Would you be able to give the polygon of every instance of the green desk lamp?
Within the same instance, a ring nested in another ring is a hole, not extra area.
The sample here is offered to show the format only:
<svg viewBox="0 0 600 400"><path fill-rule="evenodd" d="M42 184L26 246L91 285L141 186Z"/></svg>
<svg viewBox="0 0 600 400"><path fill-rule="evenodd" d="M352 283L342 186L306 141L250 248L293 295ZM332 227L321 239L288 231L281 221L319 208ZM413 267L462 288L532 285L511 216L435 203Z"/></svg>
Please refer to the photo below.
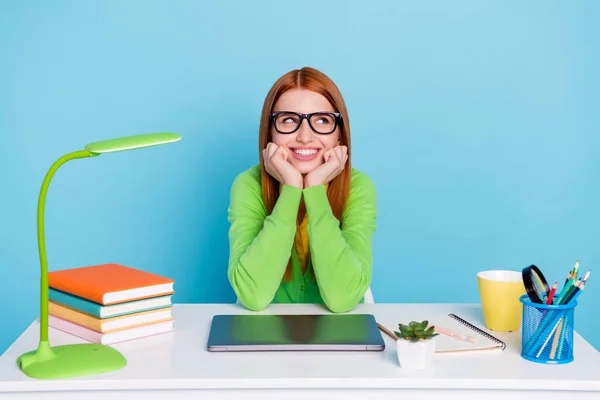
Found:
<svg viewBox="0 0 600 400"><path fill-rule="evenodd" d="M126 360L123 355L112 347L93 343L65 345L52 347L48 340L48 273L44 239L44 207L46 195L51 178L60 166L70 160L97 156L101 154L142 148L165 144L177 141L181 139L179 135L172 133L151 133L114 139L92 143L85 146L85 150L76 151L65 155L57 160L51 167L44 178L39 196L37 212L38 243L41 267L41 290L40 341L37 349L21 355L17 360L18 367L28 376L39 379L53 379L70 378L114 371L123 368L126 364Z"/></svg>

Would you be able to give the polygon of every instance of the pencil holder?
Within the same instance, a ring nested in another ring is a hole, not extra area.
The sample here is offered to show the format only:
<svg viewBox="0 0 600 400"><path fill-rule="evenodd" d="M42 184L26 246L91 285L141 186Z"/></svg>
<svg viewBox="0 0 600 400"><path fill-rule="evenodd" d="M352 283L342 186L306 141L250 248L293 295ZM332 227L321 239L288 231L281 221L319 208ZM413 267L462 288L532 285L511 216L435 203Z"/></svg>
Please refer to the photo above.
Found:
<svg viewBox="0 0 600 400"><path fill-rule="evenodd" d="M574 301L564 305L549 305L531 302L528 295L524 295L519 298L523 305L522 326L522 357L533 362L548 364L563 364L573 361L573 342L574 310L578 302Z"/></svg>

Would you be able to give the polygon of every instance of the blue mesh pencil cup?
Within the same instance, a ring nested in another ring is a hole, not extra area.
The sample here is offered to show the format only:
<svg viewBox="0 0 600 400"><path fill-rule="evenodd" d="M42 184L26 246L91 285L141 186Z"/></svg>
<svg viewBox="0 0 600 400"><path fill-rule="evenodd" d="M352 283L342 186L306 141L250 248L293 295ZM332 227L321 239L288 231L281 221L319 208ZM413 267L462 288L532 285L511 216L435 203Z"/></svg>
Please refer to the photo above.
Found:
<svg viewBox="0 0 600 400"><path fill-rule="evenodd" d="M546 364L565 364L573 361L574 319L574 311L577 304L577 300L561 305L551 305L532 302L528 295L523 295L519 298L523 305L522 326L522 345L521 356L529 361Z"/></svg>

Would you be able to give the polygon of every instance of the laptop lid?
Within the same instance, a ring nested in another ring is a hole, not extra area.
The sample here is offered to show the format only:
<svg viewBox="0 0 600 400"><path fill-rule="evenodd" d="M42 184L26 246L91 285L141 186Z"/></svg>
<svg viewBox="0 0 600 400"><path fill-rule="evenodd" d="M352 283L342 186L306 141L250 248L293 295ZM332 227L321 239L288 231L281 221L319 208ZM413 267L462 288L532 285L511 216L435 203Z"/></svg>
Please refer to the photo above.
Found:
<svg viewBox="0 0 600 400"><path fill-rule="evenodd" d="M207 346L208 351L305 351L309 350L318 351L322 350L333 351L381 351L385 349L385 343L373 315L367 314L331 314L297 315L236 314L234 315L215 315L212 320Z"/></svg>

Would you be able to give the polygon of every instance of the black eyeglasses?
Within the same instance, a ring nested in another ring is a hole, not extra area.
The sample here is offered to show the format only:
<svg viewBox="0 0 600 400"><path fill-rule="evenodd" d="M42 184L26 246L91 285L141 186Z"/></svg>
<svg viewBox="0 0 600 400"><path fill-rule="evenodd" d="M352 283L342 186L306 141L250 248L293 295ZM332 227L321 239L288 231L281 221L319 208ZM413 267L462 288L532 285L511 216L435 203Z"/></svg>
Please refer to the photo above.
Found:
<svg viewBox="0 0 600 400"><path fill-rule="evenodd" d="M313 131L319 134L330 134L334 132L341 120L341 114L336 112L318 112L307 114L285 111L280 111L270 113L270 118L273 122L275 128L279 133L286 134L290 134L296 132L301 126L303 119L307 119L310 127Z"/></svg>

